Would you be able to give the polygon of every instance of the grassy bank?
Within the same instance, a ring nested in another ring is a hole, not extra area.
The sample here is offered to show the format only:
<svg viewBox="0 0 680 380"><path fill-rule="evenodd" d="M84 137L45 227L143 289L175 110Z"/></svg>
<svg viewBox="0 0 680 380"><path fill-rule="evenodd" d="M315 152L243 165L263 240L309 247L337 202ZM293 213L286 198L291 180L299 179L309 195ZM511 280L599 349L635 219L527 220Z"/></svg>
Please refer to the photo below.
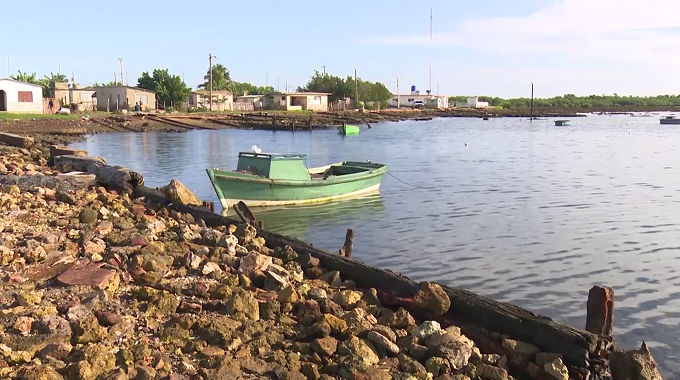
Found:
<svg viewBox="0 0 680 380"><path fill-rule="evenodd" d="M41 114L19 113L0 113L0 121L26 120L32 120L36 119L45 120L76 120L80 119L82 115L76 114L67 115L49 114Z"/></svg>

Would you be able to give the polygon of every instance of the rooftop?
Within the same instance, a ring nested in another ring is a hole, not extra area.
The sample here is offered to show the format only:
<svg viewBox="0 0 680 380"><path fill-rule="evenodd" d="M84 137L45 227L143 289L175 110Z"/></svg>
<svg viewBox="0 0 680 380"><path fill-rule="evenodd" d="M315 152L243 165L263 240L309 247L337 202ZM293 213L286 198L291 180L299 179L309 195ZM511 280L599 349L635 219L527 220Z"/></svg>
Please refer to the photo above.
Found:
<svg viewBox="0 0 680 380"><path fill-rule="evenodd" d="M140 91L154 93L155 95L155 91L150 90L138 87L130 86L96 86L98 87L94 87L94 89L101 89L120 88L126 88L135 90Z"/></svg>
<svg viewBox="0 0 680 380"><path fill-rule="evenodd" d="M4 77L0 77L0 81L8 81L12 82L19 83L31 86L38 87L42 88L42 86L35 84L20 81L12 78Z"/></svg>

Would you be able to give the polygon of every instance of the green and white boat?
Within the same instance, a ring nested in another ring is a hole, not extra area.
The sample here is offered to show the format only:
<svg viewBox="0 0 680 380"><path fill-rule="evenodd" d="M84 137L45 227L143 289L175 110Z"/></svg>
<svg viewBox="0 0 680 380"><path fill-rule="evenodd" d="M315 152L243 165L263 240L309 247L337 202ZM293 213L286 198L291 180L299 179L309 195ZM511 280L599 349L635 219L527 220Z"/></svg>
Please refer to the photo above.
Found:
<svg viewBox="0 0 680 380"><path fill-rule="evenodd" d="M248 207L278 206L316 203L357 196L379 191L380 182L387 171L386 165L375 163L349 161L308 169L305 164L306 154L280 154L240 152L236 171L229 171L215 168L206 170L223 208L227 209L242 200Z"/></svg>

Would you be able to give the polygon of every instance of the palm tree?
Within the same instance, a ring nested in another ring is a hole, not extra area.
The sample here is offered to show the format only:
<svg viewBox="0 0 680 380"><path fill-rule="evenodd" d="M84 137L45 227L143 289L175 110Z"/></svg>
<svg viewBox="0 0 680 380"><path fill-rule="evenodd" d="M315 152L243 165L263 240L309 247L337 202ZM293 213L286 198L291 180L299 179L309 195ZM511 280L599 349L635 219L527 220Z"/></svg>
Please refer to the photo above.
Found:
<svg viewBox="0 0 680 380"><path fill-rule="evenodd" d="M19 74L10 76L12 79L23 82L34 84L38 84L38 80L36 78L36 73L27 74L29 73L27 72L22 72L18 69L18 73Z"/></svg>
<svg viewBox="0 0 680 380"><path fill-rule="evenodd" d="M219 91L228 90L232 82L229 71L226 67L221 64L217 64L212 67L213 72L212 81L212 86L213 90ZM209 69L204 77L205 83L198 85L198 88L209 89L210 87L210 71Z"/></svg>
<svg viewBox="0 0 680 380"><path fill-rule="evenodd" d="M57 73L55 74L51 72L49 76L45 75L43 79L39 80L39 84L43 87L43 97L50 97L51 89L55 89L55 82L64 82L68 80L65 75L61 73Z"/></svg>

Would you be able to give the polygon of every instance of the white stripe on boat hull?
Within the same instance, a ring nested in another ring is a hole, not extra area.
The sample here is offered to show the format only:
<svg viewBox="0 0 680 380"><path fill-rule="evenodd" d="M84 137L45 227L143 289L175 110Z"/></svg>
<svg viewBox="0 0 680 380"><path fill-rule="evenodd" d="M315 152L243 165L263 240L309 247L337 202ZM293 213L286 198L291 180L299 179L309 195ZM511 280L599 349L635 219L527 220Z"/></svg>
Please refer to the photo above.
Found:
<svg viewBox="0 0 680 380"><path fill-rule="evenodd" d="M310 199L298 200L271 201L263 200L228 199L220 199L220 202L225 210L229 209L232 205L242 201L249 207L260 207L275 206L294 205L318 203L364 195L379 191L380 183L367 188L348 193L334 196Z"/></svg>

